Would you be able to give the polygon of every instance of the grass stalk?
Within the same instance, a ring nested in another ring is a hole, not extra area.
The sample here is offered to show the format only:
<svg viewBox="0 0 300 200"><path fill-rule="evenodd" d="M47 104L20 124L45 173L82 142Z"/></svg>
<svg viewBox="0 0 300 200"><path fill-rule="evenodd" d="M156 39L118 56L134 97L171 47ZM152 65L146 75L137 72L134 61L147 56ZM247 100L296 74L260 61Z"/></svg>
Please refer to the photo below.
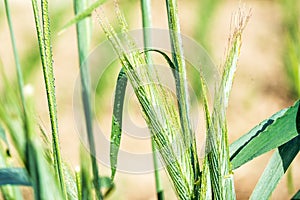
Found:
<svg viewBox="0 0 300 200"><path fill-rule="evenodd" d="M9 28L10 32L11 41L13 49L14 58L16 67L18 83L19 91L22 105L24 113L26 113L25 100L23 90L24 84L23 79L21 66L20 61L17 50L15 37L14 34L11 18L10 10L9 5L7 0L4 0L6 14Z"/></svg>
<svg viewBox="0 0 300 200"><path fill-rule="evenodd" d="M144 47L146 49L151 48L151 29L150 29L152 25L151 18L151 1L149 0L141 0L142 19L143 27ZM158 159L157 157L155 143L153 137L151 137L152 150L154 169L155 180L156 190L158 200L160 200L164 199L163 193L163 189L159 172L158 165ZM146 63L149 65L147 66L151 68L153 67L153 63L150 51L146 51L145 53Z"/></svg>
<svg viewBox="0 0 300 200"><path fill-rule="evenodd" d="M89 32L90 28L89 19L84 19L76 24L77 35L78 47L79 58L80 68L80 73L82 89L82 98L84 109L85 121L86 125L86 129L88 137L88 141L93 174L93 182L96 194L97 199L103 199L102 192L101 194L100 187L101 185L99 177L98 166L96 158L96 152L93 131L93 118L91 109L91 105L90 94L91 94L89 84L90 86L89 80L90 81L88 69L88 65L87 61L89 44ZM75 13L76 15L82 11L87 7L88 1L86 0L75 0L74 3Z"/></svg>
<svg viewBox="0 0 300 200"><path fill-rule="evenodd" d="M171 42L172 56L175 67L175 72L174 74L175 78L177 98L179 110L180 122L183 136L187 152L190 158L192 167L192 174L190 174L193 183L199 182L200 178L200 170L197 152L196 142L193 130L192 131L189 109L189 104L188 93L186 69L183 49L181 35L179 19L178 12L177 0L166 0L167 11L168 17L168 22L170 38ZM194 192L199 190L199 184L193 184L193 188L191 188L193 195L198 194L197 192ZM196 195L192 198L198 198Z"/></svg>
<svg viewBox="0 0 300 200"><path fill-rule="evenodd" d="M41 0L42 14L42 27L40 17L37 0L32 0L32 5L34 13L35 23L37 33L40 52L43 69L43 73L47 95L47 100L50 118L52 133L52 138L54 159L54 163L55 171L57 175L61 188L63 195L67 200L67 195L65 182L63 172L62 163L60 151L58 132L58 122L56 101L55 88L54 74L53 69L53 58L52 53L50 23L48 7L48 0Z"/></svg>
<svg viewBox="0 0 300 200"><path fill-rule="evenodd" d="M180 117L182 129L184 134L187 134L187 141L190 142L191 140L191 127L189 115L188 96L186 72L186 68L185 63L183 52L182 43L180 35L180 27L178 14L177 1L175 0L166 0L167 9L168 17L168 22L171 41L172 55L173 61L175 65L176 70L175 74L176 80L177 95L179 106Z"/></svg>

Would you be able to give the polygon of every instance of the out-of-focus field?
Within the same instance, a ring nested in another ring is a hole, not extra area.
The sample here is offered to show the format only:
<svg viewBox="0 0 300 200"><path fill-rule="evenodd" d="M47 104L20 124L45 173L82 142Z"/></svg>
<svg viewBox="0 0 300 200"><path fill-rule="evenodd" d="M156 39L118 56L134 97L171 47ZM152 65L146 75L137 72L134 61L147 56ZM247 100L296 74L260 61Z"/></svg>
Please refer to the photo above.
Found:
<svg viewBox="0 0 300 200"><path fill-rule="evenodd" d="M282 22L283 14L277 0L245 0L246 7L252 8L252 15L243 35L243 44L238 69L236 74L228 110L228 120L229 136L231 143L261 121L283 108L292 105L295 99L290 95L291 91L287 79L282 59L283 49L283 35ZM54 60L60 136L63 158L69 163L72 168L79 164L79 150L80 138L76 129L73 110L73 98L75 83L78 76L78 60L76 38L74 25L62 33L58 34L63 25L67 23L73 16L73 6L71 0L59 1L50 1L53 30L52 36L53 40ZM12 0L11 4L12 14L18 47L22 63L28 72L25 80L26 84L31 84L34 88L34 94L38 121L42 123L50 133L47 105L41 68L37 54L38 50L32 10L30 1ZM225 56L225 51L228 41L232 13L238 9L239 1L230 0L221 2L211 20L207 43L210 47L210 54L212 59L217 66L221 66ZM116 189L109 199L155 199L155 188L154 177L152 173L142 174L135 174L118 172L116 176ZM258 179L272 154L268 153L248 163L235 171L235 185L237 193L237 199L248 199ZM101 103L97 117L103 131L108 136L110 130L114 88L117 75L117 71L112 69L113 73L104 81L105 85L100 93ZM7 24L5 19L3 2L0 2L0 57L7 73L11 80L15 79L15 74L12 50ZM197 25L199 14L199 3L195 0L186 1L180 0L179 5L179 12L183 34L196 39ZM124 12L129 24L130 29L140 29L142 25L139 1L135 0L128 1L121 0L121 8ZM153 27L167 29L167 18L164 1L153 0ZM150 152L151 147L149 140L139 140L135 138L126 137L122 142L121 148L134 152ZM105 39L96 17L93 17L92 49ZM272 199L287 199L292 196L288 192L286 184L286 177L284 177L272 196ZM166 199L175 199L172 189L168 181L166 174L162 171ZM295 188L300 188L300 170L293 170ZM108 16L113 15L113 2L109 0L104 9ZM109 175L110 171L107 166L102 165L99 173ZM144 127L143 121L137 118L142 116L138 114L132 114L132 119L136 119ZM300 160L298 156L294 163L295 168L300 165ZM199 122L204 124L203 120Z"/></svg>

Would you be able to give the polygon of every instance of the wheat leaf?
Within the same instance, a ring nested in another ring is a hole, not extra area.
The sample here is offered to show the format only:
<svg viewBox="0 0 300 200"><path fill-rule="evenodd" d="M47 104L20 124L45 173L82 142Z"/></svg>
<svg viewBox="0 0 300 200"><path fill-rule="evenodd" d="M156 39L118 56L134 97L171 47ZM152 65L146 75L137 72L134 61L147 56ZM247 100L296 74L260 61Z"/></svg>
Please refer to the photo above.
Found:
<svg viewBox="0 0 300 200"><path fill-rule="evenodd" d="M29 177L28 176L26 169L22 168L0 168L0 186L7 185L16 185L31 186L31 182Z"/></svg>
<svg viewBox="0 0 300 200"><path fill-rule="evenodd" d="M300 142L300 136L297 136L297 137L293 139L285 144L279 147L276 150L264 171L257 184L250 198L251 199L253 200L258 199L269 199L269 198L283 175L284 175L290 165L298 153L299 152Z"/></svg>
<svg viewBox="0 0 300 200"><path fill-rule="evenodd" d="M282 145L286 143L300 134L300 109L299 105L300 101L299 99L294 105L287 109L280 111L254 128L231 145L230 150L231 160L233 168L235 169L239 167L249 161L258 156Z"/></svg>
<svg viewBox="0 0 300 200"><path fill-rule="evenodd" d="M110 153L111 173L111 178L113 181L116 172L117 162L119 149L120 145L122 130L122 123L123 107L126 88L128 79L123 69L124 68L122 68L118 76L117 83L115 91L114 103L113 112L112 123L111 136Z"/></svg>

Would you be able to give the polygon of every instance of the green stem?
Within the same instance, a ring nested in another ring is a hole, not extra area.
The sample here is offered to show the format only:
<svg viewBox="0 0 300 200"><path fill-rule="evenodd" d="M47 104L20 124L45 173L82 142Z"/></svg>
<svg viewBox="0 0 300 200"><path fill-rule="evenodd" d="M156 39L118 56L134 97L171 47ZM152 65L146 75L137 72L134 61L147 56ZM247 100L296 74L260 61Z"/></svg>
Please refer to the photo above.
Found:
<svg viewBox="0 0 300 200"><path fill-rule="evenodd" d="M93 118L91 108L90 93L89 81L90 79L88 71L88 64L86 60L88 56L89 40L89 32L90 28L88 19L78 22L76 26L77 33L78 47L79 58L80 66L80 73L82 89L82 97L84 109L86 128L88 137L88 141L92 165L93 175L93 182L96 193L97 199L104 199L100 189L101 184L99 177L98 166L96 158L96 152L93 131ZM87 6L87 0L75 0L74 2L75 14L77 14L84 10Z"/></svg>
<svg viewBox="0 0 300 200"><path fill-rule="evenodd" d="M42 0L41 6L42 6L42 26L41 28L39 12L37 0L32 0L32 4L33 8L35 21L37 32L38 39L41 58L42 62L44 79L47 95L47 99L50 118L52 133L53 150L54 158L55 162L54 163L55 170L65 199L69 199L67 197L66 187L63 172L60 150L58 134L58 126L57 111L55 89L55 85L53 67L53 62L52 49L51 45L50 22L48 11L48 0Z"/></svg>
<svg viewBox="0 0 300 200"><path fill-rule="evenodd" d="M175 71L174 73L176 85L176 90L178 102L180 120L182 132L182 136L184 140L186 148L191 160L191 166L193 171L193 175L194 183L198 182L200 178L200 171L197 152L196 141L190 122L188 93L187 80L186 69L182 44L182 41L180 33L180 26L178 14L177 0L166 0L168 19L169 32L171 41L172 55L173 60L175 65ZM190 194L196 194L199 189L199 184L194 184L194 188L189 188L194 191Z"/></svg>
<svg viewBox="0 0 300 200"><path fill-rule="evenodd" d="M143 29L144 45L145 49L151 48L151 34L150 30L152 22L151 21L151 1L149 0L141 0L142 20L143 25ZM151 137L152 148L153 156L154 171L155 177L156 190L157 194L157 199L159 200L163 200L164 198L163 193L163 189L159 172L158 165L158 161L154 139ZM148 66L152 68L153 67L153 63L151 55L152 54L148 51L145 52L146 60Z"/></svg>
<svg viewBox="0 0 300 200"><path fill-rule="evenodd" d="M168 17L168 22L171 41L172 53L173 60L175 64L176 70L175 74L176 80L177 96L179 104L179 108L181 124L183 133L186 134L187 140L185 141L190 142L191 140L191 128L189 116L188 95L186 76L186 68L183 53L182 43L180 33L180 27L178 15L177 0L166 0Z"/></svg>
<svg viewBox="0 0 300 200"><path fill-rule="evenodd" d="M24 113L26 113L25 100L23 90L23 85L24 87L22 72L19 58L16 45L14 33L11 20L10 9L7 0L4 0L6 14L10 32L11 41L13 49L14 58L16 67L18 83L19 91L21 99L22 106L24 110Z"/></svg>

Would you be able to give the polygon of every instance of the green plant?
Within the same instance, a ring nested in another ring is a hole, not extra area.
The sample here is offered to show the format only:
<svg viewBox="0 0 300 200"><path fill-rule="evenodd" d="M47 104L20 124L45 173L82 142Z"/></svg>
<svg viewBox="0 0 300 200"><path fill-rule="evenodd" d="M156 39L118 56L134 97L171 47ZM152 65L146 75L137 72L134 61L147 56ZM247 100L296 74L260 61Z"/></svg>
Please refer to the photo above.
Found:
<svg viewBox="0 0 300 200"><path fill-rule="evenodd" d="M41 7L36 0L32 1L46 89L52 132L51 140L35 120L32 98L24 93L23 77L10 16L8 1L4 0L11 35L18 80L17 91L1 70L2 80L7 95L0 97L0 185L2 194L5 199L22 199L21 191L15 185L32 186L35 199L104 199L114 187L114 180L122 132L122 119L123 105L127 82L131 84L138 100L145 120L151 133L153 152L158 149L178 199L236 199L233 178L233 171L258 156L275 149L271 159L252 194L251 199L268 199L279 181L299 151L300 115L300 100L296 101L294 105L275 114L255 127L232 144L228 144L228 134L226 116L226 111L242 42L242 33L249 19L249 13L242 9L237 12L232 22L233 28L223 68L222 80L216 86L217 90L213 103L213 108L210 112L205 79L200 70L199 81L206 121L206 145L204 158L200 161L196 145L196 133L191 124L189 97L187 86L186 66L180 33L177 0L166 0L166 6L171 48L171 55L158 49L151 48L151 36L147 28L151 26L150 6L149 1L141 1L143 20L145 50L136 50L134 42L128 34L128 26L122 12L116 3L115 12L121 27L122 34L128 40L122 44L119 37L103 13L97 13L101 27L118 55L121 67L117 81L112 120L111 141L111 178L100 176L96 156L91 99L90 77L88 71L88 55L90 40L90 17L92 12L106 1L100 0L91 3L87 0L74 0L74 9L76 16L64 28L76 23L82 98L89 152L81 146L80 153L80 168L71 171L61 157L58 136L56 105L49 16L47 0L41 0ZM176 86L176 97L162 86L151 57L154 52L160 55L168 64ZM11 148L7 135L11 139L22 167L16 167L10 162ZM157 166L155 166L156 189L158 199L164 199ZM153 161L157 159L154 153ZM298 191L294 198L300 195ZM127 48L133 51L128 53ZM39 9L41 8L41 20Z"/></svg>

